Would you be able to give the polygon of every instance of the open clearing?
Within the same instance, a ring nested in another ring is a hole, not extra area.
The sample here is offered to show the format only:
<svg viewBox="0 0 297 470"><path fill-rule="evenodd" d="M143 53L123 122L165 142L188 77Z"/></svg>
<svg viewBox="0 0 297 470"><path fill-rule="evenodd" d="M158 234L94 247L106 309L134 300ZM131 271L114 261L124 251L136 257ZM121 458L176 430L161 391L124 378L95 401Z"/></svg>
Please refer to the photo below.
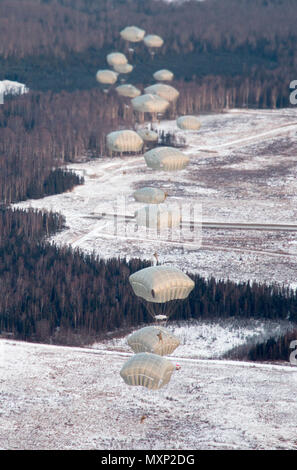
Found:
<svg viewBox="0 0 297 470"><path fill-rule="evenodd" d="M173 131L186 139L185 153L190 155L190 165L180 173L169 173L157 172L146 167L143 156L106 157L83 163L72 164L68 166L84 176L86 183L70 192L17 204L22 207L32 207L58 211L66 217L67 229L52 238L57 244L68 244L89 252L94 251L104 258L117 257L152 259L153 252L157 252L162 263L176 264L182 269L207 277L211 276L239 281L253 280L263 282L278 282L287 285L296 285L297 231L285 229L286 226L296 226L297 216L296 166L297 152L297 109L276 110L231 110L220 113L201 116L202 127L198 132L182 131L177 128L175 121L163 121L155 126L160 131ZM178 231L159 237L154 231L136 230L134 222L126 224L124 218L104 217L105 213L131 216L143 205L134 201L132 194L135 189L150 185L165 189L169 194L167 201L168 206L181 205L186 213L192 203L197 230L191 233L182 234ZM227 224L252 224L248 229L235 230ZM253 224L265 228L253 230Z"/></svg>
<svg viewBox="0 0 297 470"><path fill-rule="evenodd" d="M16 205L58 211L66 217L67 228L50 239L55 243L99 254L103 258L114 257L152 259L153 252L157 252L161 263L175 264L182 269L205 276L242 281L276 282L296 288L297 232L296 156L297 152L297 109L278 110L235 110L201 116L202 127L199 132L185 132L178 130L174 121L163 121L157 125L158 130L173 131L186 138L185 152L191 157L189 167L177 174L168 174L148 169L142 156L103 158L68 166L84 176L86 183L70 192L37 200L26 201ZM180 362L182 368L174 373L167 387L156 392L136 387L127 387L118 373L131 353L124 338L109 339L86 348L74 348L24 343L0 339L1 369L0 447L6 449L297 449L296 421L297 407L295 396L297 381L297 368L286 364L273 365L221 360L224 354L247 342L257 343L271 336L277 336L294 326L288 322L266 322L248 320L237 325L221 320L213 324L183 325L173 330L182 341L171 360ZM195 207L194 233L175 231L160 236L152 231L135 230L133 213L143 205L134 201L132 194L135 189L150 185L165 189L169 194L167 205L181 204L184 209L190 204Z"/></svg>
<svg viewBox="0 0 297 470"><path fill-rule="evenodd" d="M153 392L141 387L128 387L121 378L119 372L130 353L106 350L96 350L53 346L0 340L1 372L0 443L1 449L49 449L122 449L256 449L297 449L296 425L297 405L295 395L297 383L296 367L215 360L203 360L173 357L172 361L178 360L183 367L174 373L170 382L164 389Z"/></svg>

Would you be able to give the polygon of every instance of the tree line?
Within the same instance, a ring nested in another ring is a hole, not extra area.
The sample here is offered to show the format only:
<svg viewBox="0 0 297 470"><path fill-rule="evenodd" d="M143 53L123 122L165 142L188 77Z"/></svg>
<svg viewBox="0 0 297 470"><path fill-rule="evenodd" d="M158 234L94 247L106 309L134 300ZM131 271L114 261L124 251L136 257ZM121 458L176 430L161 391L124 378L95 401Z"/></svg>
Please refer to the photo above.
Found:
<svg viewBox="0 0 297 470"><path fill-rule="evenodd" d="M133 129L140 118L133 110L128 100L119 97L113 89L107 95L100 87L89 90L57 93L51 92L35 92L5 100L5 104L0 106L0 200L7 203L28 198L34 193L38 198L47 193L44 187L48 184L46 180L59 174L50 175L53 169L70 162L77 161L83 158L106 155L106 136L109 132L122 128ZM202 83L174 82L180 92L180 96L175 106L171 106L164 116L165 119L173 119L182 114L198 114L205 111L217 111L227 107L256 106L280 106L284 104L281 96L276 95L276 88L271 88L270 82L255 85L246 80L229 86L225 80L213 77ZM69 189L80 182L73 175L68 175L64 188ZM57 184L56 192L63 190L63 185ZM282 87L286 89L284 81Z"/></svg>
<svg viewBox="0 0 297 470"><path fill-rule="evenodd" d="M32 93L7 100L0 108L0 200L7 204L32 197L41 197L49 192L49 186L55 186L58 193L62 190L64 186L68 189L82 182L73 174L63 173L65 183L61 183L61 173L52 173L53 169L63 166L66 162L71 162L83 157L98 156L104 154L106 134L110 131L117 129L123 122L127 126L132 120L131 113L117 97L107 96L100 90L70 93Z"/></svg>
<svg viewBox="0 0 297 470"><path fill-rule="evenodd" d="M283 335L277 338L270 337L267 341L262 343L258 344L251 348L248 352L247 358L252 361L284 361L289 362L291 354L292 352L294 357L294 362L296 362L297 354L293 353L297 345L297 329L292 330Z"/></svg>
<svg viewBox="0 0 297 470"><path fill-rule="evenodd" d="M153 72L160 68L168 68L173 71L178 82L197 83L198 87L191 90L191 98L196 97L200 86L204 92L208 85L220 88L220 103L212 103L209 99L207 106L211 109L219 105L241 106L245 103L253 106L287 106L289 102L289 83L297 77L296 27L297 14L294 0L210 0L206 2L188 1L181 4L174 2L168 4L162 0L124 0L68 0L0 0L0 79L6 78L23 82L31 89L42 91L74 91L95 88L95 74L98 68L106 67L106 55L113 50L125 51L135 67L129 78L132 83L145 85L151 82ZM153 57L143 43L135 44L133 53L129 52L128 44L122 40L119 31L128 24L137 24L148 32L159 34L164 38L164 45Z"/></svg>
<svg viewBox="0 0 297 470"><path fill-rule="evenodd" d="M236 347L224 354L224 359L243 360L263 362L264 361L272 362L279 361L291 362L293 366L296 365L297 357L297 329L295 328L291 329L280 335L272 336L265 340L259 341L255 344L255 338L252 342Z"/></svg>
<svg viewBox="0 0 297 470"><path fill-rule="evenodd" d="M72 189L74 185L83 183L83 179L64 169L65 164L85 158L99 157L106 154L106 133L121 128L133 128L138 119L127 100L119 98L113 88L107 94L95 81L96 70L104 64L107 53L117 48L129 54L127 46L119 37L119 30L128 24L136 24L165 38L164 48L152 57L143 44L137 45L131 59L135 67L130 81L142 89L157 68L171 68L175 74L174 84L181 93L175 106L171 106L163 118L173 119L179 115L221 110L226 107L280 107L288 105L288 86L297 69L296 34L296 8L294 0L209 0L205 2L190 1L185 5L152 0L20 0L0 0L0 77L22 81L32 89L27 95L7 99L0 107L0 202L5 205L28 198L39 197ZM53 213L14 210L2 207L0 213L0 275L2 290L0 301L0 333L20 339L70 344L88 342L107 331L149 323L151 319L147 308L132 295L128 279L131 273L148 265L145 261L113 259L105 261L98 256L86 254L68 247L60 248L46 241L55 231L63 229L64 219ZM284 287L204 279L195 274L195 289L175 313L173 319L230 317L289 318L296 322L297 312L296 293ZM171 141L175 137L163 135L161 142Z"/></svg>
<svg viewBox="0 0 297 470"><path fill-rule="evenodd" d="M63 230L65 220L61 216L48 212L16 210L1 208L0 213L0 273L1 287L0 308L0 327L1 335L29 341L39 341L60 344L81 344L89 343L111 331L152 323L150 310L145 303L135 296L129 282L129 275L142 268L149 266L151 262L134 259L128 261L118 258L104 260L98 255L85 253L67 246L59 247L47 240L56 230ZM178 302L178 307L172 310L171 320L179 320L228 317L247 318L286 319L289 313L292 321L297 321L297 295L295 291L276 285L268 285L256 283L237 283L210 278L206 279L198 275L191 275L195 283L195 288L186 300ZM170 303L168 313L172 307Z"/></svg>
<svg viewBox="0 0 297 470"><path fill-rule="evenodd" d="M10 56L42 55L46 53L63 57L68 51L81 52L93 48L101 49L107 46L114 48L122 48L126 45L118 32L127 25L136 24L150 33L160 34L166 40L161 52L165 55L171 52L186 54L194 51L225 50L235 51L241 49L253 51L261 50L264 56L285 60L295 46L296 5L294 0L224 0L210 0L206 2L187 1L180 4L177 2L167 3L161 0L147 0L144 5L143 0L68 0L0 0L0 54L6 58ZM144 44L138 43L137 48L142 49Z"/></svg>

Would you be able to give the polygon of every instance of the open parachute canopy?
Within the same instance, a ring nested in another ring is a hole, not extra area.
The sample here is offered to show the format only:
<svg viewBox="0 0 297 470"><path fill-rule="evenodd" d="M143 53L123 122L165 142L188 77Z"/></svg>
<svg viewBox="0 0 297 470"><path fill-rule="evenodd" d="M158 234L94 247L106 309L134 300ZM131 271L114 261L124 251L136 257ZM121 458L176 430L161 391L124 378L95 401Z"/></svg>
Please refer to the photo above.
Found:
<svg viewBox="0 0 297 470"><path fill-rule="evenodd" d="M187 116L182 116L178 117L176 121L177 125L180 129L187 130L199 130L201 126L201 124L199 118L195 116L189 115L185 115Z"/></svg>
<svg viewBox="0 0 297 470"><path fill-rule="evenodd" d="M145 35L145 31L142 29L136 26L128 26L121 30L120 33L121 37L125 40L130 42L135 43L142 41Z"/></svg>
<svg viewBox="0 0 297 470"><path fill-rule="evenodd" d="M162 69L157 71L153 74L154 79L158 81L170 81L173 79L174 75L172 72L166 69Z"/></svg>
<svg viewBox="0 0 297 470"><path fill-rule="evenodd" d="M136 354L133 356L125 363L120 371L120 374L126 384L133 386L142 386L152 390L156 390L161 388L168 384L175 368L171 361L157 354L143 352Z"/></svg>
<svg viewBox="0 0 297 470"><path fill-rule="evenodd" d="M121 96L129 98L134 98L140 95L141 93L141 91L137 88L134 86L130 84L122 84L124 85L119 85L116 89L117 93Z"/></svg>
<svg viewBox="0 0 297 470"><path fill-rule="evenodd" d="M108 64L113 67L116 66L120 65L124 65L128 63L128 60L124 54L120 52L115 52L108 54L106 58Z"/></svg>
<svg viewBox="0 0 297 470"><path fill-rule="evenodd" d="M133 66L131 64L127 63L125 64L115 64L113 67L115 71L121 74L127 74L133 71Z"/></svg>
<svg viewBox="0 0 297 470"><path fill-rule="evenodd" d="M112 152L120 152L118 153L127 152L140 152L143 146L143 141L139 135L135 131L131 130L122 130L120 131L115 131L108 134L106 139L107 141L107 145L108 149Z"/></svg>
<svg viewBox="0 0 297 470"><path fill-rule="evenodd" d="M176 100L177 99L179 95L179 91L175 88L170 85L162 83L158 83L153 85L152 85L145 88L144 91L145 94L151 94L156 95L168 101L168 102L172 102Z"/></svg>
<svg viewBox="0 0 297 470"><path fill-rule="evenodd" d="M145 94L137 97L131 100L131 103L134 110L145 113L147 112L152 113L161 113L165 112L168 107L170 103L166 100L155 94Z"/></svg>
<svg viewBox="0 0 297 470"><path fill-rule="evenodd" d="M145 142L157 142L158 140L158 133L152 130L148 129L138 129L137 132Z"/></svg>
<svg viewBox="0 0 297 470"><path fill-rule="evenodd" d="M181 215L179 207L170 208L165 205L151 204L140 209L135 212L135 216L136 222L138 226L143 226L152 229L157 229L158 231L170 228L171 229L180 225L181 219Z"/></svg>
<svg viewBox="0 0 297 470"><path fill-rule="evenodd" d="M150 204L159 204L165 201L167 194L162 190L158 188L147 187L143 187L143 188L136 190L133 194L134 197L136 201L145 203Z"/></svg>
<svg viewBox="0 0 297 470"><path fill-rule="evenodd" d="M153 169L159 170L170 171L178 171L184 169L188 165L189 161L189 157L181 152L181 151L173 147L160 146L148 151L144 153L144 156L147 166Z"/></svg>
<svg viewBox="0 0 297 470"><path fill-rule="evenodd" d="M117 73L111 70L107 69L101 69L103 70L98 70L96 74L96 79L99 83L108 85L112 85L117 81L118 75Z"/></svg>
<svg viewBox="0 0 297 470"><path fill-rule="evenodd" d="M143 40L144 40L145 45L150 48L159 48L163 45L164 41L160 36L153 34L148 34L150 35L146 35Z"/></svg>
<svg viewBox="0 0 297 470"><path fill-rule="evenodd" d="M142 328L129 335L127 339L128 344L134 352L134 353L147 352L160 355L162 356L171 354L180 344L180 340L167 329L163 327L154 325Z"/></svg>
<svg viewBox="0 0 297 470"><path fill-rule="evenodd" d="M176 267L162 265L158 266L153 266L142 269L129 276L129 281L136 296L140 297L149 302L158 303L164 303L174 300L187 298L194 287L194 283L191 278Z"/></svg>

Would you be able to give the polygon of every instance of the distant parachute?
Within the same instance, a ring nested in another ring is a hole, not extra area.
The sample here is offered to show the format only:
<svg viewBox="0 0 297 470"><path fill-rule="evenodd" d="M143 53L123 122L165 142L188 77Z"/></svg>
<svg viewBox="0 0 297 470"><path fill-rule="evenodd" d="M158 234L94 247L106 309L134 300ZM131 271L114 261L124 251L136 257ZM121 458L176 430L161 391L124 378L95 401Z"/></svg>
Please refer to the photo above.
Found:
<svg viewBox="0 0 297 470"><path fill-rule="evenodd" d="M134 192L133 195L136 201L145 203L150 204L159 204L165 201L167 194L162 190L157 188L145 187L140 189L139 189Z"/></svg>
<svg viewBox="0 0 297 470"><path fill-rule="evenodd" d="M112 85L117 81L118 75L117 73L111 70L105 69L103 70L98 70L96 74L96 79L99 83L108 85Z"/></svg>
<svg viewBox="0 0 297 470"><path fill-rule="evenodd" d="M138 353L131 357L123 366L120 372L120 374L126 384L133 386L142 386L152 390L156 390L161 388L168 384L175 369L174 365L167 359L159 355L150 353Z"/></svg>
<svg viewBox="0 0 297 470"><path fill-rule="evenodd" d="M198 117L190 115L186 115L188 116L180 116L177 120L176 122L178 127L184 130L199 130L201 126L201 124Z"/></svg>
<svg viewBox="0 0 297 470"><path fill-rule="evenodd" d="M143 145L143 141L139 135L135 131L129 130L122 130L120 131L116 131L112 132L107 135L107 146L110 151L119 153L128 152L138 152L142 150Z"/></svg>
<svg viewBox="0 0 297 470"><path fill-rule="evenodd" d="M143 226L152 229L162 230L179 226L181 221L181 215L179 207L170 208L166 206L152 204L144 207L140 209L135 212L135 216L136 222L138 226Z"/></svg>
<svg viewBox="0 0 297 470"><path fill-rule="evenodd" d="M170 85L165 84L161 83L158 83L145 88L144 90L145 94L151 94L156 95L168 101L169 102L175 101L178 97L179 95L179 91Z"/></svg>
<svg viewBox="0 0 297 470"><path fill-rule="evenodd" d="M152 34L148 34L150 35L146 35L143 40L144 40L145 45L150 48L159 48L163 45L164 41L160 36Z"/></svg>
<svg viewBox="0 0 297 470"><path fill-rule="evenodd" d="M174 300L186 299L194 287L194 282L184 273L176 267L162 265L160 266L153 266L142 269L129 276L129 281L136 296L140 297L149 302L156 303L165 303Z"/></svg>
<svg viewBox="0 0 297 470"><path fill-rule="evenodd" d="M159 170L172 171L176 171L184 169L188 165L189 161L189 157L177 149L173 147L165 147L161 146L148 151L149 152L144 153L144 157L148 167Z"/></svg>
<svg viewBox="0 0 297 470"><path fill-rule="evenodd" d="M168 101L155 94L144 94L146 95L141 95L131 100L131 103L134 109L137 111L145 113L147 112L152 113L161 113L165 112L169 105Z"/></svg>
<svg viewBox="0 0 297 470"><path fill-rule="evenodd" d="M137 88L134 86L130 84L124 84L117 87L116 88L117 93L121 96L130 98L134 98L140 95L141 93L141 91Z"/></svg>
<svg viewBox="0 0 297 470"><path fill-rule="evenodd" d="M166 69L162 69L158 71L156 71L153 75L153 77L158 81L170 81L174 78L174 74L170 71Z"/></svg>
<svg viewBox="0 0 297 470"><path fill-rule="evenodd" d="M124 65L128 63L128 60L124 54L119 52L115 52L107 55L107 58L106 58L109 65L113 67L115 66Z"/></svg>
<svg viewBox="0 0 297 470"><path fill-rule="evenodd" d="M137 132L145 142L157 142L158 140L158 133L152 130L146 129L138 129Z"/></svg>
<svg viewBox="0 0 297 470"><path fill-rule="evenodd" d="M136 26L127 26L121 31L120 32L121 37L125 40L129 42L136 43L142 41L145 35L145 31L142 29Z"/></svg>
<svg viewBox="0 0 297 470"><path fill-rule="evenodd" d="M136 331L127 337L127 343L135 353L147 352L155 354L162 356L171 354L180 344L180 340L167 329L163 327L159 326L148 326Z"/></svg>
<svg viewBox="0 0 297 470"><path fill-rule="evenodd" d="M132 72L133 68L133 66L131 64L127 63L125 64L115 64L113 67L116 72L123 74L127 74Z"/></svg>

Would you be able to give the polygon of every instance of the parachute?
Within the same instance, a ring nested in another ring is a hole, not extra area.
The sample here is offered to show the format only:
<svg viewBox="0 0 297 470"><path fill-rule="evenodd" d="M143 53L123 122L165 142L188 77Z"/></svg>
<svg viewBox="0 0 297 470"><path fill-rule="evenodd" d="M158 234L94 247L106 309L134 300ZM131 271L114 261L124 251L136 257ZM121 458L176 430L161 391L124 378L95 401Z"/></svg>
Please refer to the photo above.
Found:
<svg viewBox="0 0 297 470"><path fill-rule="evenodd" d="M118 153L127 152L138 152L142 150L143 145L143 141L139 135L135 131L129 130L123 130L119 131L110 132L107 136L107 146L111 152L120 152Z"/></svg>
<svg viewBox="0 0 297 470"><path fill-rule="evenodd" d="M147 166L153 169L169 171L176 171L184 169L188 165L189 161L189 157L181 152L181 151L173 147L157 147L145 153L144 152L144 156Z"/></svg>
<svg viewBox="0 0 297 470"><path fill-rule="evenodd" d="M116 88L117 93L121 96L130 98L134 98L140 95L141 93L141 91L137 88L134 86L130 84L124 84L117 87Z"/></svg>
<svg viewBox="0 0 297 470"><path fill-rule="evenodd" d="M170 81L173 79L174 75L172 72L166 69L161 69L153 74L153 77L158 81Z"/></svg>
<svg viewBox="0 0 297 470"><path fill-rule="evenodd" d="M163 191L160 189L156 188L144 187L134 192L133 195L136 201L151 204L159 204L165 201L167 194Z"/></svg>
<svg viewBox="0 0 297 470"><path fill-rule="evenodd" d="M150 35L146 35L143 40L144 40L145 45L150 48L159 48L163 45L164 41L161 37L157 35L149 34Z"/></svg>
<svg viewBox="0 0 297 470"><path fill-rule="evenodd" d="M158 84L155 84L145 88L144 91L145 94L151 94L156 95L168 101L168 102L172 102L176 100L177 99L179 95L179 91L170 85L160 83L156 83Z"/></svg>
<svg viewBox="0 0 297 470"><path fill-rule="evenodd" d="M131 64L127 63L125 64L115 64L113 67L116 72L123 74L127 74L133 71L133 66Z"/></svg>
<svg viewBox="0 0 297 470"><path fill-rule="evenodd" d="M138 226L144 226L148 228L160 230L164 229L173 228L179 226L181 221L181 216L180 212L179 207L171 209L166 206L157 205L149 205L140 209L135 212L135 216L136 222Z"/></svg>
<svg viewBox="0 0 297 470"><path fill-rule="evenodd" d="M199 117L188 115L186 116L180 116L177 120L176 122L178 127L184 130L199 130L201 126L201 124L198 118Z"/></svg>
<svg viewBox="0 0 297 470"><path fill-rule="evenodd" d="M111 70L105 69L103 70L98 70L96 74L96 79L99 83L108 85L112 85L117 81L118 75L117 73Z"/></svg>
<svg viewBox="0 0 297 470"><path fill-rule="evenodd" d="M128 344L135 353L146 352L157 354L161 356L170 354L179 346L180 342L178 338L174 335L169 332L166 328L159 326L147 326L135 332L128 336L127 341Z"/></svg>
<svg viewBox="0 0 297 470"><path fill-rule="evenodd" d="M142 41L145 35L145 31L142 29L136 26L127 26L121 31L120 32L121 37L125 40L129 42L136 43Z"/></svg>
<svg viewBox="0 0 297 470"><path fill-rule="evenodd" d="M128 60L124 54L119 52L115 52L107 55L107 58L106 58L109 65L113 67L116 66L120 65L124 65L128 63Z"/></svg>
<svg viewBox="0 0 297 470"><path fill-rule="evenodd" d="M145 142L154 142L158 141L158 133L157 133L154 131L147 129L138 129L137 132Z"/></svg>
<svg viewBox="0 0 297 470"><path fill-rule="evenodd" d="M162 265L160 266L153 266L142 269L129 276L129 281L136 296L140 297L149 302L156 303L165 303L174 300L186 299L194 287L194 282L184 273L176 267Z"/></svg>
<svg viewBox="0 0 297 470"><path fill-rule="evenodd" d="M169 105L169 103L167 100L160 97L156 95L150 94L144 94L146 95L141 95L131 100L131 103L134 109L134 110L145 113L147 112L152 113L161 113L165 112Z"/></svg>
<svg viewBox="0 0 297 470"><path fill-rule="evenodd" d="M171 361L157 354L143 352L136 354L129 359L123 366L120 372L120 374L126 384L133 386L142 386L152 390L156 390L161 388L168 384L171 378L171 376L175 368Z"/></svg>

